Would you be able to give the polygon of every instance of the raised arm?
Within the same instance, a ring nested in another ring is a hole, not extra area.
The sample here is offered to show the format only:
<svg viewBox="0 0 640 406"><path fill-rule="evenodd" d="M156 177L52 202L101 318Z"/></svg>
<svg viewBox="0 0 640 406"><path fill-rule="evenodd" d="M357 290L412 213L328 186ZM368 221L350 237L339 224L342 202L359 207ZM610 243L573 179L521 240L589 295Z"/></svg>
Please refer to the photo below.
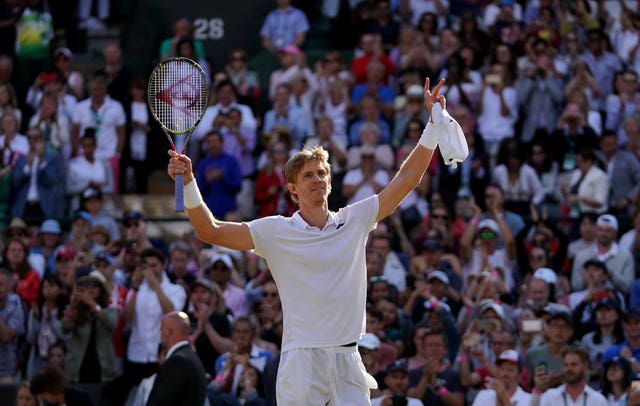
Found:
<svg viewBox="0 0 640 406"><path fill-rule="evenodd" d="M432 158L434 150L437 145L437 139L431 123L432 117L420 140L403 163L399 170L391 181L379 194L379 208L377 221L380 221L392 212L408 194L412 190L417 187ZM440 103L443 109L447 106L444 96L439 96L438 94L445 81L443 77L431 93L430 87L430 80L426 77L424 88L424 105L431 115L433 104Z"/></svg>
<svg viewBox="0 0 640 406"><path fill-rule="evenodd" d="M184 189L185 205L187 213L197 235L202 241L235 250L249 250L255 248L252 240L248 226L244 223L230 222L221 221L215 218L207 206L204 204L194 177L191 160L185 155L177 154L175 151L169 150L170 160L168 167L168 173L171 178L175 180L175 174L184 173Z"/></svg>

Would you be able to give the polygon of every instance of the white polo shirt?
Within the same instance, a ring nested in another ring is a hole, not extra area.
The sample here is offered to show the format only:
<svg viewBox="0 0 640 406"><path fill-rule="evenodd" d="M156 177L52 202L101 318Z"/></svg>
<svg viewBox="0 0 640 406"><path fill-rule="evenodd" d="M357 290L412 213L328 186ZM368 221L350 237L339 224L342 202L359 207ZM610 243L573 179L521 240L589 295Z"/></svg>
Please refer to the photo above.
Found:
<svg viewBox="0 0 640 406"><path fill-rule="evenodd" d="M127 360L138 363L152 363L157 361L157 352L161 337L160 326L163 314L157 295L149 286L145 279L137 292L135 307L135 313L132 321L131 332L127 350ZM175 310L182 310L185 304L186 298L186 293L183 287L170 282L164 271L162 274L161 288L172 303ZM127 299L127 303L135 292L130 289Z"/></svg>
<svg viewBox="0 0 640 406"><path fill-rule="evenodd" d="M292 217L274 216L261 218L248 223L255 247L255 253L265 259L278 287L282 304L284 329L282 343L282 350L339 346L356 341L365 332L366 278L365 250L368 233L374 229L378 210L378 196L374 195L355 204L331 213L323 230L308 225L297 212Z"/></svg>
<svg viewBox="0 0 640 406"><path fill-rule="evenodd" d="M480 391L474 399L473 406L493 406L497 405L497 397L495 389L486 389ZM526 392L520 387L518 387L513 395L510 400L512 406L528 406L531 398L531 394Z"/></svg>
<svg viewBox="0 0 640 406"><path fill-rule="evenodd" d="M574 401L566 391L566 386L564 383L562 386L548 390L541 395L539 406L607 406L609 404L604 396L590 387L589 385L585 385L585 388L582 394Z"/></svg>
<svg viewBox="0 0 640 406"><path fill-rule="evenodd" d="M80 126L79 135L81 139L86 128L97 128L96 135L97 143L95 157L101 159L109 159L116 155L118 141L117 126L125 126L126 120L124 110L120 102L105 95L105 99L102 106L94 113L91 109L91 98L85 99L77 104L72 117L72 122Z"/></svg>

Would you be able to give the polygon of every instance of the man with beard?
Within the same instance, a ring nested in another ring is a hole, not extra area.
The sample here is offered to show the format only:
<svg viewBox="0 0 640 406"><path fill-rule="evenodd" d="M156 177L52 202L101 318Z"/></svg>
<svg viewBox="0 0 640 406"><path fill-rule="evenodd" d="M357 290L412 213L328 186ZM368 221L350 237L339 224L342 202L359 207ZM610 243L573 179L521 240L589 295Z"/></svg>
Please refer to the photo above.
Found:
<svg viewBox="0 0 640 406"><path fill-rule="evenodd" d="M563 353L563 378L565 383L557 388L547 390L540 398L540 406L555 405L573 405L596 406L606 406L608 403L604 396L587 385L587 381L589 368L589 355L584 349L572 346L566 349ZM540 375L536 373L536 381ZM536 384L536 389L540 390L538 386Z"/></svg>

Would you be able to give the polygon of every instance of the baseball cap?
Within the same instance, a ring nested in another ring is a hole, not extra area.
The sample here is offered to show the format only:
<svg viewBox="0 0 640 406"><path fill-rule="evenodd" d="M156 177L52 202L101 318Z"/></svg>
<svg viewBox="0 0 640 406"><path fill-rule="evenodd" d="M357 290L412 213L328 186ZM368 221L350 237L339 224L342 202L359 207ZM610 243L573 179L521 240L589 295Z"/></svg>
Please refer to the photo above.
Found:
<svg viewBox="0 0 640 406"><path fill-rule="evenodd" d="M60 248L59 248L55 256L56 260L61 259L66 260L70 260L74 258L75 254L74 250L68 247L62 247Z"/></svg>
<svg viewBox="0 0 640 406"><path fill-rule="evenodd" d="M65 56L69 59L73 59L73 55L70 49L65 47L59 47L61 48L57 48L54 53L54 58L56 58L61 54Z"/></svg>
<svg viewBox="0 0 640 406"><path fill-rule="evenodd" d="M484 219L478 223L477 230L480 231L484 229L488 229L492 231L497 234L501 233L500 232L499 226L497 222L494 220L489 218L485 218L487 219Z"/></svg>
<svg viewBox="0 0 640 406"><path fill-rule="evenodd" d="M408 367L406 362L402 360L395 360L387 366L386 370L386 374L389 374L398 371L404 372L406 375L408 372Z"/></svg>
<svg viewBox="0 0 640 406"><path fill-rule="evenodd" d="M610 214L604 214L599 216L596 222L597 227L598 226L607 226L612 228L616 231L618 231L618 222L616 218L616 217Z"/></svg>
<svg viewBox="0 0 640 406"><path fill-rule="evenodd" d="M556 274L552 269L544 267L537 269L533 274L533 278L535 278L540 279L544 281L548 284L552 284L554 285L556 284L558 279Z"/></svg>
<svg viewBox="0 0 640 406"><path fill-rule="evenodd" d="M583 266L585 269L589 266L595 266L605 271L605 273L608 273L608 269L605 263L602 261L596 258L591 258L586 261Z"/></svg>
<svg viewBox="0 0 640 406"><path fill-rule="evenodd" d="M96 198L101 199L102 197L102 193L99 189L91 187L89 187L82 192L82 197L83 199Z"/></svg>
<svg viewBox="0 0 640 406"><path fill-rule="evenodd" d="M75 212L73 219L75 222L75 220L80 218L86 221L90 224L92 223L92 218L90 214L88 212L80 210Z"/></svg>
<svg viewBox="0 0 640 406"><path fill-rule="evenodd" d="M280 49L279 51L283 53L294 55L299 55L302 53L300 49L295 45L293 44L289 44Z"/></svg>
<svg viewBox="0 0 640 406"><path fill-rule="evenodd" d="M142 213L138 211L128 211L124 213L123 217L123 221L124 223L128 223L131 221L139 221L144 220L144 217Z"/></svg>
<svg viewBox="0 0 640 406"><path fill-rule="evenodd" d="M61 228L60 224L57 220L53 219L46 219L42 224L39 231L42 233L55 234L57 235L61 234Z"/></svg>
<svg viewBox="0 0 640 406"><path fill-rule="evenodd" d="M370 350L377 350L380 346L380 341L378 337L371 333L365 333L357 342L357 346Z"/></svg>
<svg viewBox="0 0 640 406"><path fill-rule="evenodd" d="M441 250L443 249L443 245L441 241L439 239L435 238L426 238L423 242L422 247L424 250L437 251Z"/></svg>
<svg viewBox="0 0 640 406"><path fill-rule="evenodd" d="M632 318L636 320L640 320L640 308L630 308L624 313L623 320L628 320Z"/></svg>
<svg viewBox="0 0 640 406"><path fill-rule="evenodd" d="M197 278L193 283L191 287L192 291L196 286L200 286L205 288L205 289L209 290L209 292L213 293L214 291L213 283L207 279L203 278Z"/></svg>
<svg viewBox="0 0 640 406"><path fill-rule="evenodd" d="M108 253L104 251L102 251L95 255L95 261L103 261L109 263L110 265L114 265L115 261L113 257Z"/></svg>
<svg viewBox="0 0 640 406"><path fill-rule="evenodd" d="M510 350L506 350L501 353L496 361L496 365L502 362L508 362L516 364L520 366L521 366L521 359L517 351L512 349L508 349Z"/></svg>
<svg viewBox="0 0 640 406"><path fill-rule="evenodd" d="M446 285L449 285L450 281L446 273L440 270L438 270L431 272L427 277L427 281L432 281L430 280L436 279L440 281Z"/></svg>
<svg viewBox="0 0 640 406"><path fill-rule="evenodd" d="M492 299L486 299L481 303L480 308L480 312L481 314L485 312L490 309L494 310L498 316L502 319L506 318L505 317L504 309L503 307L500 303L496 302Z"/></svg>
<svg viewBox="0 0 640 406"><path fill-rule="evenodd" d="M422 98L423 96L423 87L419 85L411 85L406 91L406 96L409 97L415 97Z"/></svg>
<svg viewBox="0 0 640 406"><path fill-rule="evenodd" d="M221 261L225 264L227 268L232 269L234 268L233 263L230 256L227 254L221 253L217 253L219 254L216 254L212 257L211 258L208 263L208 268L212 267L216 262Z"/></svg>
<svg viewBox="0 0 640 406"><path fill-rule="evenodd" d="M542 312L547 313L551 316L550 320L558 319L559 318L564 319L571 326L573 322L573 318L570 309L566 306L557 304L552 306L548 305L543 308Z"/></svg>
<svg viewBox="0 0 640 406"><path fill-rule="evenodd" d="M94 270L87 275L88 278L96 279L99 282L106 288L106 278L100 271Z"/></svg>
<svg viewBox="0 0 640 406"><path fill-rule="evenodd" d="M618 301L616 300L612 297L606 297L596 303L595 306L594 311L596 311L600 308L602 307L610 309L613 309L619 312L621 310Z"/></svg>
<svg viewBox="0 0 640 406"><path fill-rule="evenodd" d="M5 230L5 235L9 236L11 230L18 229L25 231L27 233L29 233L29 229L23 219L19 217L16 217L12 219L10 223Z"/></svg>

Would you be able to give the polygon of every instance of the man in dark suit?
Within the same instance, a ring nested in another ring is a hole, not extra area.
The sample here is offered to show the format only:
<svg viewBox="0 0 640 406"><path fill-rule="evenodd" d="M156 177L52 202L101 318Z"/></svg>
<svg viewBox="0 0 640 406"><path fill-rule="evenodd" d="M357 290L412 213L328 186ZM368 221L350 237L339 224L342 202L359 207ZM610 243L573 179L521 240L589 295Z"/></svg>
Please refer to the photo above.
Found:
<svg viewBox="0 0 640 406"><path fill-rule="evenodd" d="M161 337L162 343L168 350L166 360L159 370L149 397L147 405L184 405L195 406L204 404L206 393L206 372L197 354L192 348L188 340L190 325L188 316L183 312L173 311L164 316L161 323Z"/></svg>

